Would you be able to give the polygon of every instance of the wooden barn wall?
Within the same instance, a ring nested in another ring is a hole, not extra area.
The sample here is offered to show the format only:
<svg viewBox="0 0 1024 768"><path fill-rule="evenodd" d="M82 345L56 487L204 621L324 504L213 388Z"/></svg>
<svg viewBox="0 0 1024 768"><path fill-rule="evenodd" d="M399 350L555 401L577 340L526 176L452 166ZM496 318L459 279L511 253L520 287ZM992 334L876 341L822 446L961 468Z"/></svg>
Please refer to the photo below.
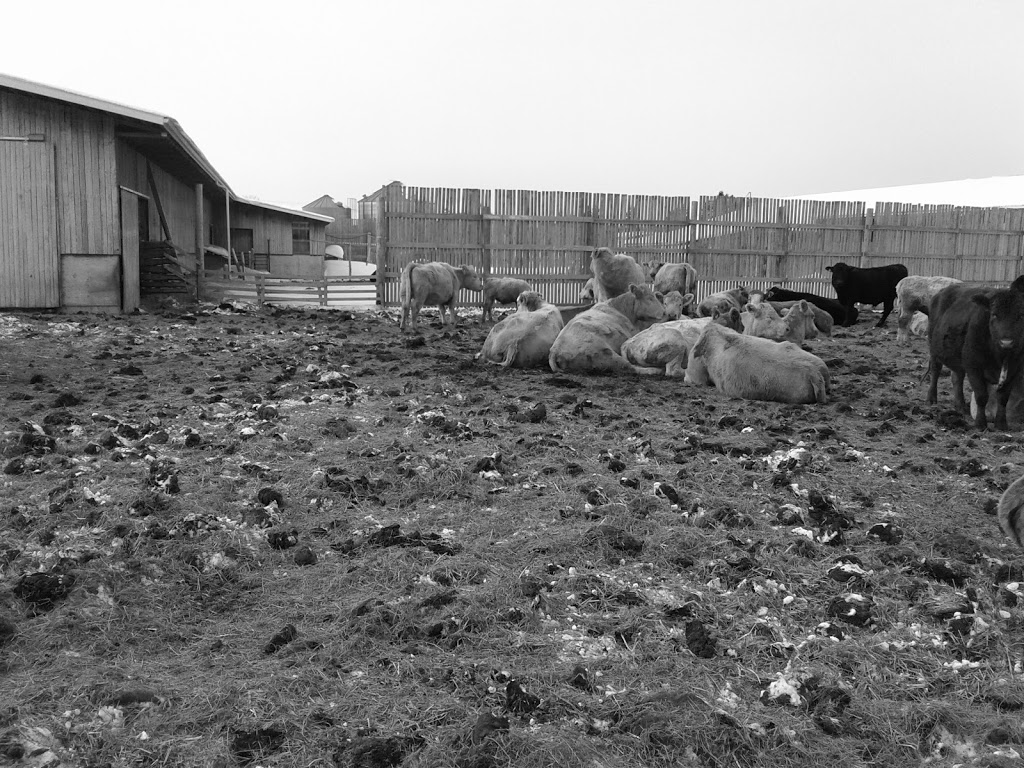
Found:
<svg viewBox="0 0 1024 768"><path fill-rule="evenodd" d="M117 185L115 175L114 118L110 115L5 90L0 92L0 135L21 136L33 133L43 134L46 142L55 148L58 250L61 254L88 255L118 254L120 247ZM0 195L5 191L0 177Z"/></svg>
<svg viewBox="0 0 1024 768"><path fill-rule="evenodd" d="M698 296L741 285L753 290L776 286L834 296L826 266L841 262L867 267L903 262L911 274L952 276L973 283L1005 283L1024 272L1024 210L879 203L873 210L861 202L836 202L706 196L691 202L689 198L556 192L395 187L384 189L377 255L379 300L386 305L398 304L398 276L409 261L436 261L475 266L484 275L521 277L533 283L550 301L562 305L577 303L578 291L590 275L590 255L595 247L606 246L648 264L689 261L699 276ZM476 304L478 295L462 292L461 302Z"/></svg>
<svg viewBox="0 0 1024 768"><path fill-rule="evenodd" d="M293 255L292 232L292 221L306 222L310 223L310 254L322 257L326 248L325 223L262 208L243 204L237 204L232 207L231 228L249 228L253 230L254 249L257 254L269 256L289 256ZM219 228L215 228L215 235L218 244L223 243L223 222L219 222Z"/></svg>
<svg viewBox="0 0 1024 768"><path fill-rule="evenodd" d="M183 251L195 254L195 186L180 180L155 163L151 163L154 181L170 232L172 242ZM117 166L118 184L146 195L151 199L148 208L148 226L151 240L164 240L165 236L162 231L155 196L150 188L147 172L147 158L124 141L119 141L117 147ZM203 215L204 219L204 238L208 236L210 225L223 219L222 205L214 205L204 187Z"/></svg>

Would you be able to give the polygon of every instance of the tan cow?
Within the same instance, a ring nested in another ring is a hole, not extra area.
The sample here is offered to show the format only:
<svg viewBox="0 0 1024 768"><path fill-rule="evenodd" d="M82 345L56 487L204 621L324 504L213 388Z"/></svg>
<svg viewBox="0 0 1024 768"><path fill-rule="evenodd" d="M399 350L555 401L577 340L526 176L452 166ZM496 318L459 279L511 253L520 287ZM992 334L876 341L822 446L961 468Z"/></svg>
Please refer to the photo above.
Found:
<svg viewBox="0 0 1024 768"><path fill-rule="evenodd" d="M504 367L529 368L547 366L551 346L563 327L562 317L559 308L545 301L539 293L534 291L524 291L518 296L516 312L507 316L491 329L477 358Z"/></svg>
<svg viewBox="0 0 1024 768"><path fill-rule="evenodd" d="M741 315L744 333L754 336L779 341L790 341L800 345L805 339L807 326L809 321L813 329L813 315L806 301L802 300L785 312L785 316L781 317L770 302L759 302L755 304L748 304L746 309Z"/></svg>
<svg viewBox="0 0 1024 768"><path fill-rule="evenodd" d="M445 325L445 308L447 307L452 326L457 325L458 320L454 306L459 291L464 288L471 291L481 291L483 287L480 278L472 266L455 267L444 262L412 263L407 264L400 277L399 296L402 307L400 329L405 330L407 320L411 317L412 329L416 329L419 312L424 305L439 305L442 327Z"/></svg>
<svg viewBox="0 0 1024 768"><path fill-rule="evenodd" d="M683 377L686 368L689 352L708 323L715 322L738 331L741 327L739 311L734 308L729 313L701 318L686 318L655 324L631 337L622 344L621 353L626 360L646 372L662 372L669 377Z"/></svg>
<svg viewBox="0 0 1024 768"><path fill-rule="evenodd" d="M588 310L574 317L567 323L553 343L549 356L549 365L554 372L598 373L628 372L633 373L638 371L619 353L623 342L641 330L665 319L666 310L650 287L630 284L628 292L596 304Z"/></svg>
<svg viewBox="0 0 1024 768"><path fill-rule="evenodd" d="M694 295L690 293L683 295L678 291L673 290L663 295L656 291L656 295L660 296L663 304L666 310L668 320L677 320L684 316L690 315L695 299Z"/></svg>
<svg viewBox="0 0 1024 768"><path fill-rule="evenodd" d="M900 280L896 285L896 307L899 311L897 337L897 344L909 344L911 332L910 327L916 313L920 312L927 316L931 299L942 289L950 285L961 283L963 281L954 278L939 276L928 276L910 275Z"/></svg>
<svg viewBox="0 0 1024 768"><path fill-rule="evenodd" d="M709 324L691 349L685 374L685 383L700 386L714 386L724 394L745 399L789 403L826 403L831 392L831 378L827 367L821 359L790 342L777 342L740 333L716 324Z"/></svg>
<svg viewBox="0 0 1024 768"><path fill-rule="evenodd" d="M812 320L814 331L809 324L807 328L806 339L812 339L820 335L831 337L834 324L834 320L831 314L810 302L806 302L813 314ZM768 301L781 317L785 312L798 303L798 301ZM751 294L751 303L756 303L755 298L762 297L758 300L763 300L763 294Z"/></svg>
<svg viewBox="0 0 1024 768"><path fill-rule="evenodd" d="M495 303L503 305L517 303L520 293L533 290L533 286L526 281L518 278L502 277L490 277L483 280L482 322L493 320L492 310Z"/></svg>
<svg viewBox="0 0 1024 768"><path fill-rule="evenodd" d="M695 268L687 263L658 263L650 265L649 272L653 289L657 292L668 293L672 291L678 291L682 294L696 294L697 288L697 274Z"/></svg>
<svg viewBox="0 0 1024 768"><path fill-rule="evenodd" d="M1022 513L1024 509L1024 475L1009 485L1000 497L997 507L998 522L1003 532L1016 543L1018 547L1024 546L1022 539L1024 535L1024 517Z"/></svg>
<svg viewBox="0 0 1024 768"><path fill-rule="evenodd" d="M722 313L726 313L733 307L742 312L749 300L749 292L743 286L726 291L721 291L705 297L698 305L697 316L702 317L711 317L716 310Z"/></svg>
<svg viewBox="0 0 1024 768"><path fill-rule="evenodd" d="M628 292L631 284L644 285L646 276L642 267L628 254L615 254L610 248L600 247L593 253L590 266L594 276L594 293L596 302L601 302Z"/></svg>

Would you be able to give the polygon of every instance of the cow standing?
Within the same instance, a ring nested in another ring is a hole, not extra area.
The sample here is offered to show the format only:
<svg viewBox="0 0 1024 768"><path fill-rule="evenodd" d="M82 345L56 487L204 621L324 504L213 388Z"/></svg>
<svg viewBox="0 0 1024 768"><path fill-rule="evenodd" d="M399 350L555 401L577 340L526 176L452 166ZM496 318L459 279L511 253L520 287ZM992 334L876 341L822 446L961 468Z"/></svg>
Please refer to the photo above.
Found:
<svg viewBox="0 0 1024 768"><path fill-rule="evenodd" d="M995 428L1007 431L1006 405L1024 363L1024 279L1018 278L1009 289L997 289L956 284L944 288L935 295L929 306L929 366L930 380L927 398L929 404L937 403L937 382L943 366L950 368L952 378L954 406L962 412L967 412L963 389L964 377L968 379L977 405L974 416L974 426L983 431L987 426L986 408L989 397L989 385L995 384L996 394Z"/></svg>
<svg viewBox="0 0 1024 768"><path fill-rule="evenodd" d="M453 327L458 321L454 306L459 291L464 288L473 291L482 291L483 287L480 277L471 265L457 267L441 262L432 262L424 263L410 262L404 269L400 278L399 293L402 309L400 329L404 331L410 315L412 328L416 329L419 312L424 305L439 305L442 328L445 324L446 307Z"/></svg>
<svg viewBox="0 0 1024 768"><path fill-rule="evenodd" d="M824 268L832 274L831 281L845 314L842 324L845 328L854 324L856 316L854 304L858 303L875 305L883 303L883 314L875 327L883 327L888 316L891 312L896 298L896 284L910 273L903 264L896 264L880 267L866 268L854 267L842 262Z"/></svg>

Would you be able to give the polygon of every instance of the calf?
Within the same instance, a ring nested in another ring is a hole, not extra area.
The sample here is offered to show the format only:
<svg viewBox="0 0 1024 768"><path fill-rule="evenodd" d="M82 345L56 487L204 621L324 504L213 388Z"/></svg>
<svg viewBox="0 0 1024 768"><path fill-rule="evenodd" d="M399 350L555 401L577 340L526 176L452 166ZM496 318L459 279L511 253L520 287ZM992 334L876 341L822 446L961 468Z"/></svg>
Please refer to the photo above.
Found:
<svg viewBox="0 0 1024 768"><path fill-rule="evenodd" d="M913 275L901 279L896 286L896 305L899 311L898 321L897 344L908 344L910 340L910 326L915 312L921 312L928 315L930 301L938 291L950 285L958 284L963 282L954 278L938 276L923 276Z"/></svg>
<svg viewBox="0 0 1024 768"><path fill-rule="evenodd" d="M628 254L616 254L610 249L606 247L596 249L591 259L591 267L594 277L594 293L596 302L601 302L628 292L631 284L643 285L646 277L643 268Z"/></svg>
<svg viewBox="0 0 1024 768"><path fill-rule="evenodd" d="M457 267L441 262L419 263L413 262L406 265L400 277L399 293L402 309L400 329L404 331L411 314L411 326L415 330L420 310L425 305L439 305L442 327L445 325L445 308L447 307L452 326L457 325L458 320L454 307L458 292L463 288L473 291L481 291L483 287L480 278L472 266L463 266Z"/></svg>
<svg viewBox="0 0 1024 768"><path fill-rule="evenodd" d="M595 302L595 297L594 278L589 278L586 282L578 297L580 302L583 304L591 304Z"/></svg>
<svg viewBox="0 0 1024 768"><path fill-rule="evenodd" d="M808 318L813 329L813 315L807 302L802 301L787 309L784 317L780 316L771 303L762 301L755 304L748 304L743 319L743 327L746 334L779 342L787 340L800 345L805 340Z"/></svg>
<svg viewBox="0 0 1024 768"><path fill-rule="evenodd" d="M685 375L685 382L694 385L713 385L724 394L745 399L789 403L826 403L831 392L831 382L828 368L821 359L790 342L777 342L739 333L715 324L708 324L691 350Z"/></svg>
<svg viewBox="0 0 1024 768"><path fill-rule="evenodd" d="M677 320L685 315L689 316L693 307L694 299L694 295L690 293L683 295L678 291L674 290L662 295L656 291L656 295L659 295L666 310L668 320Z"/></svg>
<svg viewBox="0 0 1024 768"><path fill-rule="evenodd" d="M556 372L599 373L638 372L620 353L623 342L641 330L665 319L665 308L649 287L631 284L628 292L599 303L571 319L560 332L552 345L549 356L549 367Z"/></svg>
<svg viewBox="0 0 1024 768"><path fill-rule="evenodd" d="M631 363L646 372L662 372L669 377L683 377L689 352L706 325L714 322L736 330L740 329L740 313L734 307L728 314L717 314L713 317L687 318L655 324L626 340L621 347L621 354Z"/></svg>
<svg viewBox="0 0 1024 768"><path fill-rule="evenodd" d="M841 303L834 299L820 296L810 293L800 292L784 289L778 286L773 286L766 291L764 295L765 299L774 302L785 302L805 300L816 307L829 313L835 323L843 323L847 316L847 312ZM857 317L857 310L855 306L852 311L854 323Z"/></svg>
<svg viewBox="0 0 1024 768"><path fill-rule="evenodd" d="M843 306L846 315L842 323L845 328L853 325L855 321L854 307L855 303L872 304L883 303L883 314L875 327L883 327L888 316L892 310L896 295L896 284L903 278L908 276L908 269L900 263L881 267L866 268L854 267L842 262L824 268L832 273L831 281L840 302Z"/></svg>
<svg viewBox="0 0 1024 768"><path fill-rule="evenodd" d="M826 311L804 300L799 300L805 302L810 314L807 326L806 339L813 339L820 335L831 336L834 323L833 316ZM799 304L799 301L771 301L769 303L781 317L786 311ZM752 296L751 303L755 303L756 296Z"/></svg>
<svg viewBox="0 0 1024 768"><path fill-rule="evenodd" d="M749 299L749 292L743 286L733 289L712 294L703 299L698 306L697 313L701 317L712 316L716 310L720 313L726 313L732 308L742 311Z"/></svg>
<svg viewBox="0 0 1024 768"><path fill-rule="evenodd" d="M1006 406L1024 362L1024 284L1019 277L1009 289L996 289L955 284L942 289L933 297L929 307L929 365L930 379L927 402L933 405L937 400L937 381L944 365L950 369L952 377L954 406L962 412L967 411L963 390L963 379L968 378L976 404L974 424L979 431L986 429L989 385L994 383L996 390L995 428L1007 431Z"/></svg>
<svg viewBox="0 0 1024 768"><path fill-rule="evenodd" d="M504 367L533 368L547 365L549 352L554 341L563 327L562 315L557 307L546 302L540 294L534 291L524 291L518 296L516 312L508 316L492 327L477 358Z"/></svg>
<svg viewBox="0 0 1024 768"><path fill-rule="evenodd" d="M695 268L687 263L659 263L650 266L649 273L653 285L653 289L657 292L668 293L672 291L678 291L682 294L696 294L697 286L697 276Z"/></svg>
<svg viewBox="0 0 1024 768"><path fill-rule="evenodd" d="M493 319L492 310L495 303L504 305L516 303L519 296L525 291L532 291L533 287L526 281L518 278L500 277L488 278L483 280L482 322Z"/></svg>

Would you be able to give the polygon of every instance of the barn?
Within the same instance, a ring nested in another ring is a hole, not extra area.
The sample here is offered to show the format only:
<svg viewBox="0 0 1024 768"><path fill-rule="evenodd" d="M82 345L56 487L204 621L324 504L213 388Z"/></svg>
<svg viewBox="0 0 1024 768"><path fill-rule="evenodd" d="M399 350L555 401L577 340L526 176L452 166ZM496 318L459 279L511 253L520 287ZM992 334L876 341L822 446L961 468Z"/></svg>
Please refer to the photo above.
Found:
<svg viewBox="0 0 1024 768"><path fill-rule="evenodd" d="M131 312L152 294L200 292L203 273L195 268L210 247L233 261L244 253L249 264L286 277L322 276L327 216L244 199L236 195L174 118L18 78L0 74L0 309L44 309Z"/></svg>

